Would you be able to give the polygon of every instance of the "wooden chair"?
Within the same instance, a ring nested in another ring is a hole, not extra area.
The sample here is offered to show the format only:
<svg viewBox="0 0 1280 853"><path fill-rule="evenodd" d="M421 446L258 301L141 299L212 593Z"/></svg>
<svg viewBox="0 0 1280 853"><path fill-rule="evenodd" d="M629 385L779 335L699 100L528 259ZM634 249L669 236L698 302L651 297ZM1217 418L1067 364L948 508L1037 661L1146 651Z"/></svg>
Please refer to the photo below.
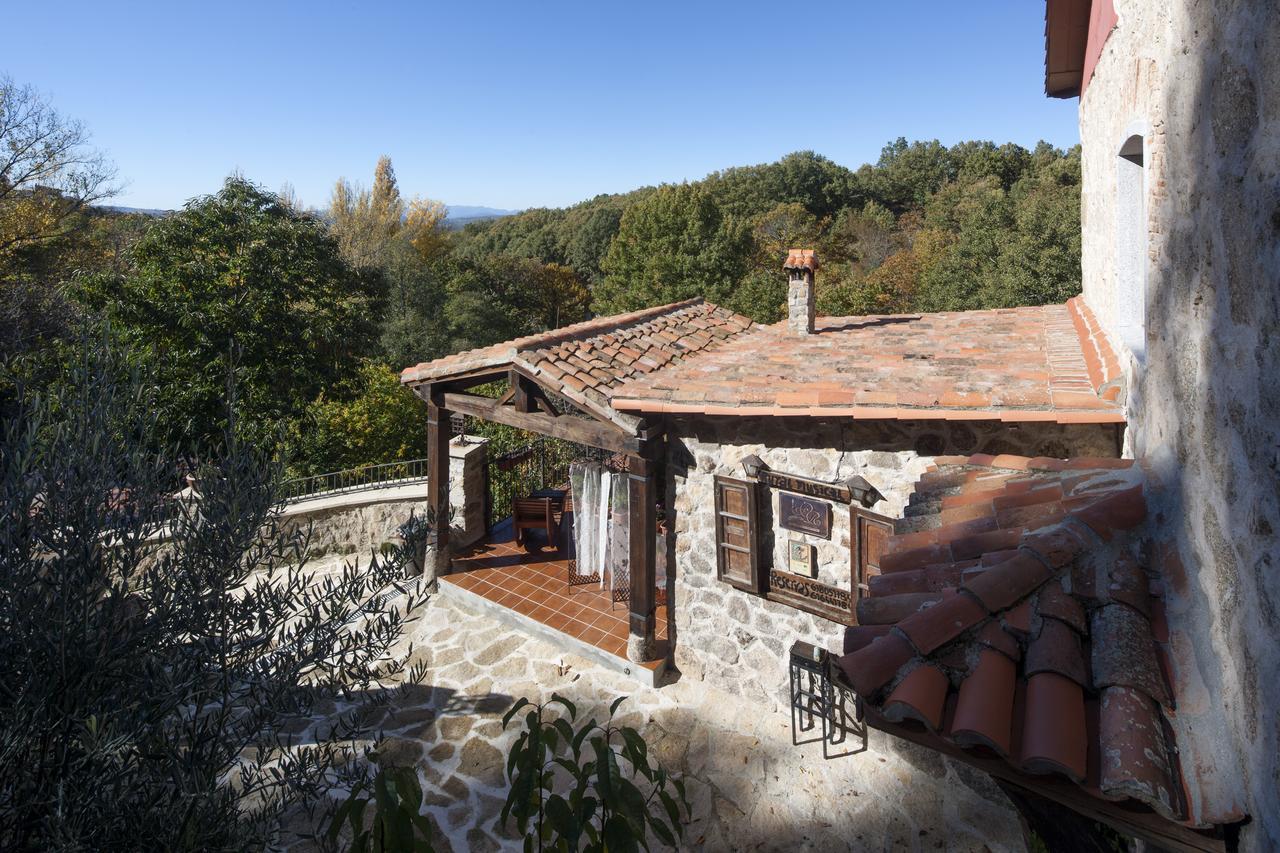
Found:
<svg viewBox="0 0 1280 853"><path fill-rule="evenodd" d="M549 498L527 498L515 500L513 506L513 520L516 543L527 548L524 531L530 529L540 529L545 531L548 544L552 547L558 547L559 535L559 525L555 516L556 502Z"/></svg>

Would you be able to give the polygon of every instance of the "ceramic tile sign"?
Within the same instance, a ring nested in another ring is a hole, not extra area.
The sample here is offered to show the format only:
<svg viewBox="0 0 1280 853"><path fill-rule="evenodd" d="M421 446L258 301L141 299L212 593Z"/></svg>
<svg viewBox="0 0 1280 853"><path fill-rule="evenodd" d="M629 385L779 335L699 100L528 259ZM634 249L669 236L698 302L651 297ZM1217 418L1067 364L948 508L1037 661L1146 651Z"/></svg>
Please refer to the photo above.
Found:
<svg viewBox="0 0 1280 853"><path fill-rule="evenodd" d="M788 544L788 570L794 574L812 578L816 576L816 569L814 557L815 547L807 543L791 539Z"/></svg>
<svg viewBox="0 0 1280 853"><path fill-rule="evenodd" d="M790 493L779 493L779 523L782 528L815 536L830 540L832 517L830 503Z"/></svg>

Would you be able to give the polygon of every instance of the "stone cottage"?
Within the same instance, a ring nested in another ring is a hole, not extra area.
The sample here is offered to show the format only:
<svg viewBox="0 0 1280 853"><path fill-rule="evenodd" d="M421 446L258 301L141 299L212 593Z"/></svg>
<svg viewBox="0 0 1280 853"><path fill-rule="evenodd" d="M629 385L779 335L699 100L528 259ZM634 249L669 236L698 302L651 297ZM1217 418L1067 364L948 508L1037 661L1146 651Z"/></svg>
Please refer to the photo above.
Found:
<svg viewBox="0 0 1280 853"><path fill-rule="evenodd" d="M1280 524L1280 408L1274 388L1280 320L1280 17L1273 4L1049 0L1046 13L1046 89L1052 97L1078 97L1084 161L1083 294L1064 305L889 317L816 318L812 291L821 261L805 249L787 256L788 318L764 327L700 299L603 318L410 367L401 378L430 404L433 506L448 507L448 416L460 412L599 448L625 459L630 536L625 655L633 662L657 661L773 709L789 706L789 650L797 640L828 650L823 676L850 695L868 724L991 774L1044 839L1071 846L1101 823L1174 850L1272 849L1279 844L1280 695L1275 531ZM438 573L451 570L447 529L438 542ZM494 381L507 384L498 398L466 392ZM496 586L497 602L521 596Z"/></svg>

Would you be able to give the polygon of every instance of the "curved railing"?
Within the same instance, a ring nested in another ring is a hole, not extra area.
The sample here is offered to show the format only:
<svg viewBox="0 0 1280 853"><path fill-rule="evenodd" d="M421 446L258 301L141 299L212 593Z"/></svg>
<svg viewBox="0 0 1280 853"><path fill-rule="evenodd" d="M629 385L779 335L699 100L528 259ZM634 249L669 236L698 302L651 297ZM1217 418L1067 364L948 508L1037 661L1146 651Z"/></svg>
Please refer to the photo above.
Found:
<svg viewBox="0 0 1280 853"><path fill-rule="evenodd" d="M402 485L426 481L428 476L427 459L423 459L365 465L349 469L287 480L282 485L282 499L288 503L325 495L340 494L381 488L391 485Z"/></svg>

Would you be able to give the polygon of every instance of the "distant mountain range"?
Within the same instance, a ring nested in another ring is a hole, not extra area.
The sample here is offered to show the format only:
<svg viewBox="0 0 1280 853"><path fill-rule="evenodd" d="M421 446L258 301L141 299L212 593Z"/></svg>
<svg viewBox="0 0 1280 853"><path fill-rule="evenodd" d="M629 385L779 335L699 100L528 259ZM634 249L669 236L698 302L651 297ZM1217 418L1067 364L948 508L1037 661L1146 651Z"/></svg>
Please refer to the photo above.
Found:
<svg viewBox="0 0 1280 853"><path fill-rule="evenodd" d="M446 205L447 209L446 223L453 228L461 228L471 222L499 218L516 214L521 211L494 208L483 206L459 205ZM156 217L167 215L171 210L108 205L101 205L101 209L118 213L139 214Z"/></svg>
<svg viewBox="0 0 1280 853"><path fill-rule="evenodd" d="M97 208L111 212L127 214L138 214L155 217L164 216L173 212L172 210L144 208L139 208L123 206L105 205L96 205Z"/></svg>
<svg viewBox="0 0 1280 853"><path fill-rule="evenodd" d="M446 220L452 223L464 224L471 221L499 218L516 214L521 211L494 208L482 206L454 205L447 205L448 212Z"/></svg>

